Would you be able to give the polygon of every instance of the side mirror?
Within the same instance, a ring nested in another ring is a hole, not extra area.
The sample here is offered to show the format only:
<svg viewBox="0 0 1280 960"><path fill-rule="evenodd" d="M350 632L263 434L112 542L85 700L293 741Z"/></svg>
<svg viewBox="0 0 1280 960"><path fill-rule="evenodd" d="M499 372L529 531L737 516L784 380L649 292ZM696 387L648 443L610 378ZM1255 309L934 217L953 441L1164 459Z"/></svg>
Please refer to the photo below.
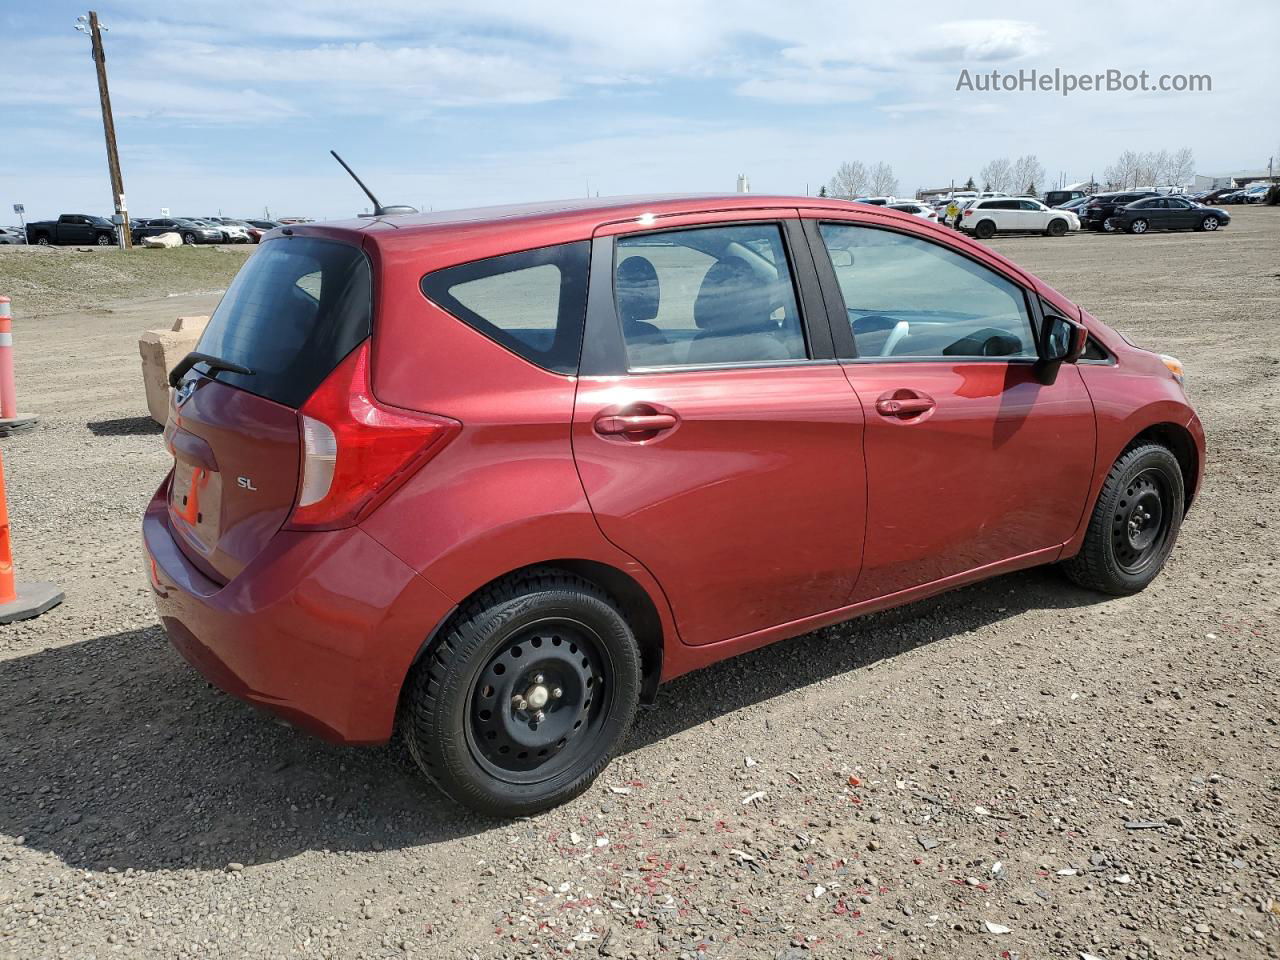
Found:
<svg viewBox="0 0 1280 960"><path fill-rule="evenodd" d="M1083 354L1087 345L1088 331L1083 325L1054 314L1045 314L1038 346L1039 358L1036 367L1041 384L1051 385L1055 382L1059 367L1064 363L1075 363Z"/></svg>

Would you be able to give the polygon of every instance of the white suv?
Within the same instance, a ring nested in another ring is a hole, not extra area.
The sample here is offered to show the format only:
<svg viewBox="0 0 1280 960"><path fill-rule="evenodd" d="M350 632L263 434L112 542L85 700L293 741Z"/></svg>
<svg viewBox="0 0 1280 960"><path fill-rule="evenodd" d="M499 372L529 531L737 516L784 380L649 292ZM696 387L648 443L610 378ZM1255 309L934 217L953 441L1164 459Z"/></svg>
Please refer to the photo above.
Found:
<svg viewBox="0 0 1280 960"><path fill-rule="evenodd" d="M966 206L960 217L959 228L981 239L987 238L998 232L1041 232L1051 236L1061 236L1080 227L1079 219L1073 212L1057 209L1051 209L1036 199L1025 198L1005 198L979 199Z"/></svg>

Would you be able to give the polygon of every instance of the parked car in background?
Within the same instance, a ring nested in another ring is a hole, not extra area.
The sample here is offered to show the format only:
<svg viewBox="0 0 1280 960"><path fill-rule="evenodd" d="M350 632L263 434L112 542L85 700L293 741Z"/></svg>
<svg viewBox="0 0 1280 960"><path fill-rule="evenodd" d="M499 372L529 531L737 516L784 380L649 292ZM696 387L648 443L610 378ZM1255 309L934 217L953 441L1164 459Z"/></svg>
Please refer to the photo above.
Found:
<svg viewBox="0 0 1280 960"><path fill-rule="evenodd" d="M235 243L244 243L255 242L249 231L252 229L246 222L232 218L218 217L204 218L214 224L223 227L228 242Z"/></svg>
<svg viewBox="0 0 1280 960"><path fill-rule="evenodd" d="M1087 196L1083 191L1077 190L1051 190L1044 193L1043 202L1050 207L1061 207L1071 201L1083 199Z"/></svg>
<svg viewBox="0 0 1280 960"><path fill-rule="evenodd" d="M371 229L367 219L300 227L264 243L228 287L193 353L174 367L166 442L175 460L144 513L145 568L162 625L181 654L215 685L336 742L374 744L399 736L422 773L456 801L492 817L530 815L583 793L625 742L640 701L653 702L661 682L762 645L1035 564L1057 563L1076 584L1116 596L1141 592L1165 566L1204 471L1204 431L1183 390L1181 363L1136 347L1054 289L983 246L920 222L833 199L749 195L604 199L395 217L394 229Z"/></svg>
<svg viewBox="0 0 1280 960"><path fill-rule="evenodd" d="M1066 210L1075 213L1079 217L1082 213L1084 207L1090 198L1089 196L1082 196L1066 202L1057 206L1056 209Z"/></svg>
<svg viewBox="0 0 1280 960"><path fill-rule="evenodd" d="M1239 188L1233 187L1217 189L1200 194L1196 199L1200 202L1209 205L1221 202L1225 196L1238 192Z"/></svg>
<svg viewBox="0 0 1280 960"><path fill-rule="evenodd" d="M189 217L185 218L178 218L187 220L202 227L216 230L219 238L218 242L227 243L235 242L230 228L212 219L201 217ZM240 242L247 242L247 235L246 233Z"/></svg>
<svg viewBox="0 0 1280 960"><path fill-rule="evenodd" d="M880 206L884 206L896 202L896 198L889 196L870 196L854 198L854 202Z"/></svg>
<svg viewBox="0 0 1280 960"><path fill-rule="evenodd" d="M221 228L184 218L162 217L164 218L150 218L143 221L134 221L132 234L136 243L146 236L156 236L166 233L177 233L185 245L200 244L210 244L223 242L224 233Z"/></svg>
<svg viewBox="0 0 1280 960"><path fill-rule="evenodd" d="M80 214L63 214L55 221L37 221L26 224L26 234L28 243L39 245L87 245L110 246L117 244L117 230L111 220L99 216Z"/></svg>
<svg viewBox="0 0 1280 960"><path fill-rule="evenodd" d="M914 215L937 223L938 217L938 211L931 206L921 201L900 201L888 204L887 208Z"/></svg>
<svg viewBox="0 0 1280 960"><path fill-rule="evenodd" d="M1252 184L1244 189L1244 202L1251 203L1259 203L1263 201L1271 186L1270 182L1261 182Z"/></svg>
<svg viewBox="0 0 1280 960"><path fill-rule="evenodd" d="M247 219L245 222L263 231L267 231L281 227L283 224L279 222L270 220L264 220Z"/></svg>
<svg viewBox="0 0 1280 960"><path fill-rule="evenodd" d="M968 232L981 239L986 239L998 232L1037 232L1057 237L1080 228L1080 221L1073 212L1049 208L1039 201L1031 198L1007 198L979 199L970 204L962 211L959 226L961 230Z"/></svg>
<svg viewBox="0 0 1280 960"><path fill-rule="evenodd" d="M1081 219L1085 227L1090 230L1112 232L1115 228L1110 219L1118 209L1128 204L1144 198L1159 195L1153 190L1136 190L1101 193L1091 196L1084 207Z"/></svg>
<svg viewBox="0 0 1280 960"><path fill-rule="evenodd" d="M1142 234L1154 230L1198 230L1211 232L1227 225L1231 218L1226 210L1197 203L1187 198L1178 196L1145 198L1126 205L1113 213L1113 223L1119 228L1135 234Z"/></svg>
<svg viewBox="0 0 1280 960"><path fill-rule="evenodd" d="M0 227L0 244L7 245L21 245L26 243L25 231L19 227Z"/></svg>

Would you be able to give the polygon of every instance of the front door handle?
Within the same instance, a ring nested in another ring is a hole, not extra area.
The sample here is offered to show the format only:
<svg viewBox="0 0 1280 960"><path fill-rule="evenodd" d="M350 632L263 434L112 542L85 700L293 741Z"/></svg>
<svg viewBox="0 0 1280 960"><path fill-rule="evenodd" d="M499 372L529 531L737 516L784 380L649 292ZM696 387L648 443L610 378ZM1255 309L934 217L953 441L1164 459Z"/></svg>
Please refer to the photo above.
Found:
<svg viewBox="0 0 1280 960"><path fill-rule="evenodd" d="M926 395L908 390L899 390L881 396L876 402L876 410L880 415L890 418L905 420L919 417L933 410L936 406L935 401Z"/></svg>
<svg viewBox="0 0 1280 960"><path fill-rule="evenodd" d="M600 417L595 421L595 430L602 435L623 435L629 438L633 435L638 439L644 439L646 435L657 433L674 428L678 419L672 414L656 413L654 414L620 415L608 415Z"/></svg>

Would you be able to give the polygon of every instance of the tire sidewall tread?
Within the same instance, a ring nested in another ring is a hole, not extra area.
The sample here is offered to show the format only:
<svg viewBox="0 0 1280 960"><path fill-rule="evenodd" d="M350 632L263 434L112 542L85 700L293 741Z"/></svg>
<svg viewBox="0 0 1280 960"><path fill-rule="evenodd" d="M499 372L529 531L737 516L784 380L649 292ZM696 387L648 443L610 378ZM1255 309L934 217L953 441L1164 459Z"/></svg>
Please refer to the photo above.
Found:
<svg viewBox="0 0 1280 960"><path fill-rule="evenodd" d="M1181 469L1176 458L1167 447L1153 442L1130 447L1117 460L1109 472L1099 493L1080 552L1061 564L1068 577L1080 586L1118 596L1140 592L1161 572L1176 543L1184 512L1186 496ZM1170 516L1170 526L1161 558L1140 575L1123 572L1116 563L1111 543L1111 524L1117 501L1129 482L1140 473L1154 466L1163 466L1176 502L1164 505Z"/></svg>
<svg viewBox="0 0 1280 960"><path fill-rule="evenodd" d="M412 757L426 776L451 799L480 813L498 817L530 815L566 802L586 790L620 749L638 708L642 674L639 650L630 626L609 596L589 581L558 570L537 569L501 580L483 589L461 608L411 674L401 706L400 728ZM598 742L603 748L586 767L575 763L547 782L525 785L503 782L489 775L472 757L466 734L474 673L515 633L548 616L565 616L584 620L599 633L612 667L611 708Z"/></svg>

